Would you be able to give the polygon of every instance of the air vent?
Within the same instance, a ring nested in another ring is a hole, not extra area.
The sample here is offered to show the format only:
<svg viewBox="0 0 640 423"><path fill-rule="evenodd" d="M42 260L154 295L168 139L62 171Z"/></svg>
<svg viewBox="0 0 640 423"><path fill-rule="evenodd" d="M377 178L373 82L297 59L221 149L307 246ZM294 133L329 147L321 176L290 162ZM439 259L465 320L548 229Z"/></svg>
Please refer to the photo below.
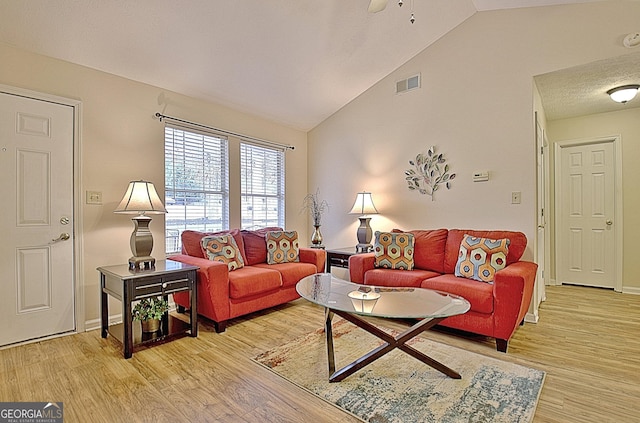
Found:
<svg viewBox="0 0 640 423"><path fill-rule="evenodd" d="M396 82L396 94L398 94L415 89L420 88L420 74L418 74L402 80Z"/></svg>

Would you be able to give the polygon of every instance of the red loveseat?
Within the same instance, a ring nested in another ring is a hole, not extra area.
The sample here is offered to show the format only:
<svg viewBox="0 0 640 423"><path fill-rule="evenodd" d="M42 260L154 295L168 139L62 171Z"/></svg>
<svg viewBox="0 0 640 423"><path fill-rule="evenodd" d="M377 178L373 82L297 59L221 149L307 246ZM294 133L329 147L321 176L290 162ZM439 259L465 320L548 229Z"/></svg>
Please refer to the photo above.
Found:
<svg viewBox="0 0 640 423"><path fill-rule="evenodd" d="M452 229L407 231L414 235L414 271L374 268L374 253L361 254L351 256L349 262L350 277L352 282L371 285L405 287L422 287L446 292L464 297L472 304L469 312L443 320L440 325L495 338L498 351L506 352L509 340L519 325L524 323L524 318L528 310L534 287L537 269L537 263L520 261L527 244L526 236L522 232L502 231L487 231ZM455 269L462 240L465 234L473 236L494 239L510 239L505 268L496 272L493 284L455 276Z"/></svg>
<svg viewBox="0 0 640 423"><path fill-rule="evenodd" d="M240 230L236 229L214 233L206 233L194 231L184 231L181 236L182 244L182 254L171 256L170 259L200 267L197 273L197 304L198 314L212 320L218 333L225 331L227 320L288 302L299 298L295 288L298 281L304 277L323 271L325 264L325 251L320 249L299 248L299 262L275 264L267 264L267 250L265 236L269 230L281 230L281 228L265 228L256 231ZM203 251L200 243L203 236L232 234L243 259L245 266L230 272L225 263L209 260ZM183 309L189 306L188 292L173 293L175 303Z"/></svg>

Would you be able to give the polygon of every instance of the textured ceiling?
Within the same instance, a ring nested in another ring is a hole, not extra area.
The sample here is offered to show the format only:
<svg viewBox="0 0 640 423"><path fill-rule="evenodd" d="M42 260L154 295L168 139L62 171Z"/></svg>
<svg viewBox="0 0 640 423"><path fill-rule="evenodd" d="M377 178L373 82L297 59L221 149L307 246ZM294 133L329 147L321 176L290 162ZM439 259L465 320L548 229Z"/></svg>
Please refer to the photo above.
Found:
<svg viewBox="0 0 640 423"><path fill-rule="evenodd" d="M640 47L634 47L633 53L614 58L604 60L536 76L535 80L541 94L543 106L548 120L553 120L605 112L618 111L625 108L633 108L640 107L640 95L623 105L612 101L606 93L609 89L628 84L640 84Z"/></svg>
<svg viewBox="0 0 640 423"><path fill-rule="evenodd" d="M0 41L26 50L64 60L223 105L303 130L311 129L445 34L477 12L495 9L593 1L597 0L415 0L400 8L391 0L383 13L367 14L368 0L49 0L0 0ZM410 4L414 4L416 24L409 24Z"/></svg>

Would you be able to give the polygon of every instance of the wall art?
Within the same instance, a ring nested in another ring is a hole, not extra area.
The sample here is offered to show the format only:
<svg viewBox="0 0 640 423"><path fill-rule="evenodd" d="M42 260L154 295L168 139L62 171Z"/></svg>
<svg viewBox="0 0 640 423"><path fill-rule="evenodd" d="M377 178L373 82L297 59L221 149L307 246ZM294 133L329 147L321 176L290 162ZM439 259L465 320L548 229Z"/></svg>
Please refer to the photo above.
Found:
<svg viewBox="0 0 640 423"><path fill-rule="evenodd" d="M433 202L435 192L444 184L448 190L451 188L451 182L457 174L449 172L449 166L444 158L442 153L437 154L434 145L428 149L427 154L419 153L414 160L410 160L409 164L414 167L405 171L405 179L408 185L408 189L414 191L431 196Z"/></svg>

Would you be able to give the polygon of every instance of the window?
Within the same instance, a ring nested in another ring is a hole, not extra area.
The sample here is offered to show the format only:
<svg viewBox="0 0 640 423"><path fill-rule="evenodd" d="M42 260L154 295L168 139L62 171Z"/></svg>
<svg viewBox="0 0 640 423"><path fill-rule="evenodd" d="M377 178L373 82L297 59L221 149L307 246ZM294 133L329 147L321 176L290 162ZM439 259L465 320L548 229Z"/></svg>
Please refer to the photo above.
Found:
<svg viewBox="0 0 640 423"><path fill-rule="evenodd" d="M165 205L167 209L166 222L166 253L179 252L181 248L180 235L184 230L215 231L229 228L228 138L216 134L173 126L165 125Z"/></svg>
<svg viewBox="0 0 640 423"><path fill-rule="evenodd" d="M285 190L284 151L281 149L250 144L242 142L240 146L241 166L241 221L242 229L253 229L271 226L284 227L284 208Z"/></svg>

